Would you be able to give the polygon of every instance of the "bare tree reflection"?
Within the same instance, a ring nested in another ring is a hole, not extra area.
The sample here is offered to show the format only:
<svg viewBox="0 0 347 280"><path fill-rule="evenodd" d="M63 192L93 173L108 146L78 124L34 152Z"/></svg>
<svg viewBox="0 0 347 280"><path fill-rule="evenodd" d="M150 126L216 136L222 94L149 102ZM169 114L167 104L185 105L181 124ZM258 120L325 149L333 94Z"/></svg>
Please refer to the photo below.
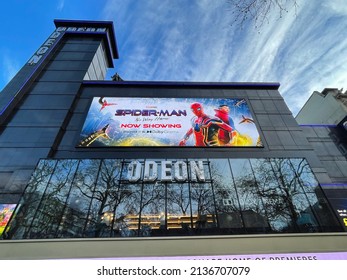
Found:
<svg viewBox="0 0 347 280"><path fill-rule="evenodd" d="M92 201L87 227L89 232L94 232L94 237L109 236L112 234L114 229L118 231L120 223L124 224L124 216L128 211L124 209L132 206L132 197L134 194L130 186L126 187L120 183L121 165L121 161L111 160L104 160L100 171L97 186L92 193ZM84 192L84 195L88 196L89 195Z"/></svg>
<svg viewBox="0 0 347 280"><path fill-rule="evenodd" d="M75 174L71 190L70 190L64 212L59 225L58 237L83 237L84 233L84 229L88 221L88 214L94 190L96 185L96 181L101 162L100 160L81 160L79 163L78 168Z"/></svg>
<svg viewBox="0 0 347 280"><path fill-rule="evenodd" d="M210 166L212 182L215 196L216 209L218 220L218 225L221 230L225 233L237 233L241 231L244 227L241 217L240 207L237 194L232 177L231 170L227 159L219 159L217 160L210 160Z"/></svg>
<svg viewBox="0 0 347 280"><path fill-rule="evenodd" d="M133 236L172 235L205 234L215 233L220 234L267 232L294 232L339 231L339 226L318 183L305 159L285 159L212 159L204 163L206 178L205 182L144 182L139 179L138 183L130 182L127 178L127 168L129 161L112 159L98 160L93 159L77 160L41 160L34 172L12 219L6 228L3 238L19 239L28 238L55 238Z"/></svg>
<svg viewBox="0 0 347 280"><path fill-rule="evenodd" d="M42 199L35 215L33 218L29 235L32 238L51 238L55 237L56 233L62 214L69 190L70 190L72 181L77 167L78 161L76 160L66 160L62 161L59 161L56 166L53 174L46 189Z"/></svg>
<svg viewBox="0 0 347 280"><path fill-rule="evenodd" d="M43 195L47 186L49 180L56 164L56 161L45 160L41 160L38 165L31 177L27 188L19 203L19 206L14 214L11 223L3 236L4 238L19 239L26 238L31 224Z"/></svg>

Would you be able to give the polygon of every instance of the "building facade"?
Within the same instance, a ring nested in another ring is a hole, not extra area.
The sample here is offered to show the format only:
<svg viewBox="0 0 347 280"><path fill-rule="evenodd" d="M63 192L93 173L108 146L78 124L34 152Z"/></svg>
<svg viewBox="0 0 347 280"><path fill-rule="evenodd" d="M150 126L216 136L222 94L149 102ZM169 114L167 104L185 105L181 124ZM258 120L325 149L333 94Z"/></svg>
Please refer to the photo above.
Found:
<svg viewBox="0 0 347 280"><path fill-rule="evenodd" d="M257 254L321 254L338 253L343 256L347 252L346 235L341 221L333 210L322 186L330 182L327 172L279 93L277 83L215 83L169 82L104 81L106 70L113 67L113 62L118 56L113 26L111 22L99 22L55 20L56 29L52 34L1 93L0 178L0 203L3 216L0 250L0 258L91 258L213 256Z"/></svg>
<svg viewBox="0 0 347 280"><path fill-rule="evenodd" d="M320 92L315 91L297 115L296 119L302 128L314 150L328 173L330 180L322 184L329 199L345 228L347 228L347 93L339 89L327 88Z"/></svg>

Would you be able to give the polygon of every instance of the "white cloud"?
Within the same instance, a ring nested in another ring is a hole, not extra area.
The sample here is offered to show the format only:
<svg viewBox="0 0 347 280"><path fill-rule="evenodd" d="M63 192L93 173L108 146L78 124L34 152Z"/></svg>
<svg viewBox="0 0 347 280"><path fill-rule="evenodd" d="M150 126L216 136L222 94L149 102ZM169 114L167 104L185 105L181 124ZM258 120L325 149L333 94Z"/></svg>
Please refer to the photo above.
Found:
<svg viewBox="0 0 347 280"><path fill-rule="evenodd" d="M344 0L323 0L323 7L331 10L332 13L340 15L347 15L347 8L346 1Z"/></svg>
<svg viewBox="0 0 347 280"><path fill-rule="evenodd" d="M165 0L157 1L109 0L104 9L104 17L115 21L117 39L121 58L116 64L116 70L124 79L133 80L215 81L232 82L281 82L280 90L294 115L314 90L321 90L327 87L347 87L341 84L347 80L347 40L344 36L347 25L347 20L335 9L341 0L307 1L298 1L299 7L280 19L277 11L271 15L268 24L264 24L261 29L256 29L252 23L246 23L242 29L229 25L232 21L231 14L225 1L189 1L181 0L173 1Z"/></svg>
<svg viewBox="0 0 347 280"><path fill-rule="evenodd" d="M6 52L5 51L2 55L2 62L1 69L3 69L2 75L5 82L6 85L15 75L19 70L19 63L13 57L15 56L10 55Z"/></svg>
<svg viewBox="0 0 347 280"><path fill-rule="evenodd" d="M57 9L60 13L63 9L65 5L65 0L59 0L58 2Z"/></svg>

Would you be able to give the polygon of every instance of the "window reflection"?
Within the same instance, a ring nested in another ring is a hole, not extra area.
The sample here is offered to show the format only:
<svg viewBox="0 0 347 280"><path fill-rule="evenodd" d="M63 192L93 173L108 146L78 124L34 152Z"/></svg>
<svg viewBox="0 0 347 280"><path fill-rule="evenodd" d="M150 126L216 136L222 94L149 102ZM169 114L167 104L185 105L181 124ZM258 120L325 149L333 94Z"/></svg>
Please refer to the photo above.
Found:
<svg viewBox="0 0 347 280"><path fill-rule="evenodd" d="M80 160L72 185L64 212L62 216L58 231L58 237L83 237L83 233L88 221L88 214L96 183L98 173L94 170L99 170L101 162L100 160Z"/></svg>
<svg viewBox="0 0 347 280"><path fill-rule="evenodd" d="M28 185L19 203L19 207L14 215L16 218L12 220L10 230L11 228L11 232L7 232L8 238L15 239L20 239L27 238L27 234L30 230L31 225L41 201L43 195L46 189L54 169L58 161L52 160L41 160L38 164L33 174L32 175Z"/></svg>
<svg viewBox="0 0 347 280"><path fill-rule="evenodd" d="M165 200L166 186L163 184L153 183L155 184L144 184L143 189L142 195L141 212L141 217L140 232L141 236L152 236L152 229L157 231L161 230L164 231L167 227L166 222L167 214L165 208Z"/></svg>
<svg viewBox="0 0 347 280"><path fill-rule="evenodd" d="M290 159L292 166L293 170L298 178L298 184L301 186L310 206L305 212L306 216L310 215L310 219L309 223L310 227L314 226L311 216L315 216L315 221L316 223L314 229L316 231L322 230L324 231L328 229L332 230L337 229L338 221L332 212L329 206L328 207L328 202L323 193L309 166L308 162L304 159ZM321 229L316 228L319 226Z"/></svg>
<svg viewBox="0 0 347 280"><path fill-rule="evenodd" d="M219 228L226 232L231 233L238 233L243 232L244 228L242 220L239 202L236 189L233 180L229 163L228 159L214 159L210 161L210 165L212 180L213 188L215 196L216 209L218 221Z"/></svg>
<svg viewBox="0 0 347 280"><path fill-rule="evenodd" d="M268 224L262 198L260 194L259 189L254 177L252 169L250 163L248 159L231 159L230 162L237 191L240 206L240 210L243 221L247 231L252 232L266 232L268 229Z"/></svg>
<svg viewBox="0 0 347 280"><path fill-rule="evenodd" d="M71 184L77 167L78 161L76 160L67 160L63 161L59 161L56 166L53 174L51 177L39 206L33 218L28 238L52 238L56 237L57 230L66 202L67 197L70 190Z"/></svg>
<svg viewBox="0 0 347 280"><path fill-rule="evenodd" d="M216 220L214 204L213 197L212 189L210 185L205 183L192 183L190 188L191 196L192 213L193 225L194 228L198 230L195 232L199 234L211 232L211 230L207 230L216 227Z"/></svg>
<svg viewBox="0 0 347 280"><path fill-rule="evenodd" d="M311 170L305 159L269 158L271 159L209 159L198 160L176 159L148 159L124 160L118 159L50 160L40 160L24 193L14 217L7 227L2 237L12 239L38 238L115 237L131 237L224 234L335 231L342 230Z"/></svg>
<svg viewBox="0 0 347 280"><path fill-rule="evenodd" d="M189 194L189 185L186 183L179 183L175 184L167 184L167 227L169 235L192 235L192 227L191 212Z"/></svg>
<svg viewBox="0 0 347 280"><path fill-rule="evenodd" d="M266 213L272 232L281 232L285 231L291 221L287 212L287 207L288 207L285 196L276 177L273 169L271 163L271 159L251 159L250 161L254 172L258 187L258 193L261 198L263 202Z"/></svg>

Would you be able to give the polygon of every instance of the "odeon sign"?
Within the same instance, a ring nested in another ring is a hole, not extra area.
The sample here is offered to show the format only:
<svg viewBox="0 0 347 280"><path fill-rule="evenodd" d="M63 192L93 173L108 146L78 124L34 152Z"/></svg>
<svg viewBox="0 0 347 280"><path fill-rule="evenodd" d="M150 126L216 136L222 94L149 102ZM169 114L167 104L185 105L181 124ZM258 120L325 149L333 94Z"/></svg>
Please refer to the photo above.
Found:
<svg viewBox="0 0 347 280"><path fill-rule="evenodd" d="M175 181L180 182L184 182L188 180L194 182L205 182L205 174L204 170L203 161L194 161L192 160L188 161L188 165L185 161L174 161L164 160L159 162L150 160L144 162L144 165L138 161L133 161L129 163L128 168L128 178L129 182L137 182L141 180L144 182L154 182L158 181L165 182L171 182Z"/></svg>
<svg viewBox="0 0 347 280"><path fill-rule="evenodd" d="M81 27L58 27L51 35L36 52L29 60L28 63L29 65L33 65L39 62L43 56L50 48L55 42L57 38L58 38L65 32L106 32L107 28L101 28Z"/></svg>

